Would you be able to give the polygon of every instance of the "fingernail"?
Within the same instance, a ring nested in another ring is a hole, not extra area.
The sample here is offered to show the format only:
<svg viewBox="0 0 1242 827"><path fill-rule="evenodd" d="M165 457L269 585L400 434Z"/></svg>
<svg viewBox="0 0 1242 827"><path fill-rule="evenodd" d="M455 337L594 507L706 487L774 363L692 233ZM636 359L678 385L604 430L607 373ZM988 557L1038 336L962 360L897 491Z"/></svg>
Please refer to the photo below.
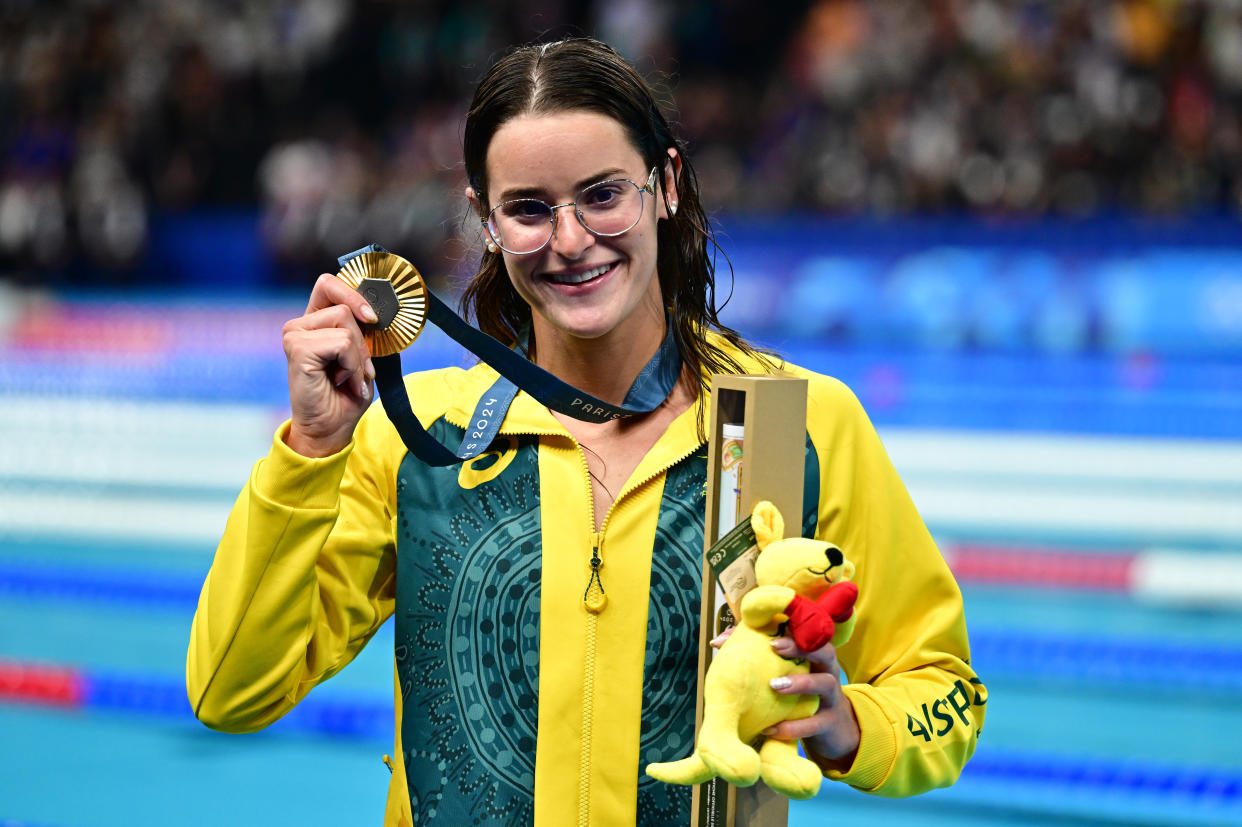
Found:
<svg viewBox="0 0 1242 827"><path fill-rule="evenodd" d="M766 736L774 736L776 733L776 727L772 726L762 730L762 734Z"/></svg>
<svg viewBox="0 0 1242 827"><path fill-rule="evenodd" d="M711 647L719 648L728 637L722 633L711 640L710 643Z"/></svg>
<svg viewBox="0 0 1242 827"><path fill-rule="evenodd" d="M368 379L374 379L376 375L375 365L370 357L365 361L364 371Z"/></svg>
<svg viewBox="0 0 1242 827"><path fill-rule="evenodd" d="M361 309L362 316L367 322L374 323L378 321L378 317L374 310L370 306L369 304L364 304Z"/></svg>
<svg viewBox="0 0 1242 827"><path fill-rule="evenodd" d="M781 690L789 688L792 684L792 679L786 676L777 677L770 680L770 685L773 690Z"/></svg>

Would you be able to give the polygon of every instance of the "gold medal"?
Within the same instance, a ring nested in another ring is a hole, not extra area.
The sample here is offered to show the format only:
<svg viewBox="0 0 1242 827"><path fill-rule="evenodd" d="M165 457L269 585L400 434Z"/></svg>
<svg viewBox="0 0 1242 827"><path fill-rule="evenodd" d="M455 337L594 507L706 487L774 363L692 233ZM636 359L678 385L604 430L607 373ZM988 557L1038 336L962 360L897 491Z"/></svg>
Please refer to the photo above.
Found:
<svg viewBox="0 0 1242 827"><path fill-rule="evenodd" d="M423 277L411 263L396 254L376 251L362 253L349 259L336 275L365 297L380 319L376 324L359 324L373 357L386 356L400 352L414 342L423 328L426 319L428 291Z"/></svg>

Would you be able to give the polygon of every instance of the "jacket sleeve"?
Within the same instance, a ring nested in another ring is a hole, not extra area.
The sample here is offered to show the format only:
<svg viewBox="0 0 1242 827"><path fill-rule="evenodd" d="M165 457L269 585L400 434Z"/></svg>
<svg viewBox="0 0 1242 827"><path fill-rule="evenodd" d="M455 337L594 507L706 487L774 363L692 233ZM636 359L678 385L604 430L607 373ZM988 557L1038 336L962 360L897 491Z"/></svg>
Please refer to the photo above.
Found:
<svg viewBox="0 0 1242 827"><path fill-rule="evenodd" d="M825 765L825 775L868 792L895 797L912 795L953 784L973 753L983 724L987 692L971 667L961 593L855 395L837 381L814 376L808 401L808 427L820 463L818 537L837 544L855 565L859 593L853 637L837 653L848 683L843 689L854 708L861 730L860 747L852 766L843 772Z"/></svg>
<svg viewBox="0 0 1242 827"><path fill-rule="evenodd" d="M336 456L308 459L287 448L283 440L287 422L278 430L269 454L254 466L249 482L236 501L200 595L191 631L186 672L188 696L195 715L210 728L236 732L257 731L278 719L302 699L311 688L345 667L393 611L395 556L394 552L395 470L384 464L390 453L365 444L365 424L381 406L375 405L362 421L352 443Z"/></svg>

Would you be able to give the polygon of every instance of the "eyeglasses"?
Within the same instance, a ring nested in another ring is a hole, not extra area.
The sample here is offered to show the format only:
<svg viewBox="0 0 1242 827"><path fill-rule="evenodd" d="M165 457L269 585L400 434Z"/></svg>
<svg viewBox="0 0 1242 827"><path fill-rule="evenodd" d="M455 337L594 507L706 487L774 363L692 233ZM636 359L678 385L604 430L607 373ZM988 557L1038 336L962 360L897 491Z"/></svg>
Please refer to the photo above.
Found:
<svg viewBox="0 0 1242 827"><path fill-rule="evenodd" d="M615 179L598 182L583 189L574 201L557 205L551 205L539 199L528 198L514 199L497 204L483 223L488 236L501 250L514 255L525 255L540 251L550 242L555 232L558 212L562 207L572 206L579 222L596 237L613 237L621 235L636 226L642 216L644 205L643 192L655 195L654 186L658 167L653 167L644 187L628 179Z"/></svg>

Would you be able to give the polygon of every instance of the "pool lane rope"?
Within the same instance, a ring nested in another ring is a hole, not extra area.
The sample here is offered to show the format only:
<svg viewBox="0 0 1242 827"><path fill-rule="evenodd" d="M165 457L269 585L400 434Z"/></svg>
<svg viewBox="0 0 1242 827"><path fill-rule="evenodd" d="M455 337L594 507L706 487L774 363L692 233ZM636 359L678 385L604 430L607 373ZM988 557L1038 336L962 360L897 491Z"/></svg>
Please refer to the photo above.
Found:
<svg viewBox="0 0 1242 827"><path fill-rule="evenodd" d="M183 680L164 677L103 670L86 670L60 665L0 659L0 702L68 709L132 713L153 718L178 719L189 723L194 720ZM334 697L306 698L288 715L275 724L273 728L307 732L336 737L391 737L393 706L391 697L376 698L370 693L338 694Z"/></svg>
<svg viewBox="0 0 1242 827"><path fill-rule="evenodd" d="M976 778L1015 784L1066 785L1104 794L1151 793L1178 795L1180 802L1189 799L1201 807L1242 806L1242 772L1225 768L1155 765L1130 759L1097 758L994 749L982 744L963 774L963 779ZM63 666L0 660L0 702L34 704L58 708L81 709L137 714L192 723L193 719L182 681L148 676L85 671ZM393 717L392 700L367 697L321 700L310 696L270 729L382 741L390 737Z"/></svg>
<svg viewBox="0 0 1242 827"><path fill-rule="evenodd" d="M1237 610L1242 609L1242 551L1213 553L1174 549L1148 549L1140 551L1097 552L1036 547L943 543L942 552L958 580L965 585L988 585L1019 588L1122 593L1141 601ZM99 567L0 560L0 594L170 607L196 605L203 576Z"/></svg>

